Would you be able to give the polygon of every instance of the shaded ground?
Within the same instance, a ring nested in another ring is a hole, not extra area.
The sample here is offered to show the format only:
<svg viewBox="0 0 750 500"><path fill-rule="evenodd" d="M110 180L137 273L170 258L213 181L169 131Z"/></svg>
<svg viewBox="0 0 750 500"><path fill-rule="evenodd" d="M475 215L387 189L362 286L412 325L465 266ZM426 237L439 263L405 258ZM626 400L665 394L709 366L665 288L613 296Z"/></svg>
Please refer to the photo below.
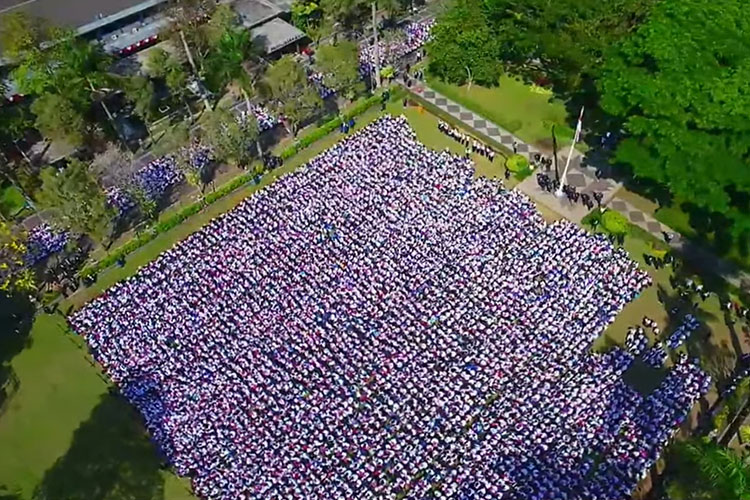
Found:
<svg viewBox="0 0 750 500"><path fill-rule="evenodd" d="M75 432L69 449L44 475L34 494L34 498L81 500L160 500L164 498L164 480L160 473L160 461L153 446L144 433L135 410L124 399L104 393L89 417Z"/></svg>

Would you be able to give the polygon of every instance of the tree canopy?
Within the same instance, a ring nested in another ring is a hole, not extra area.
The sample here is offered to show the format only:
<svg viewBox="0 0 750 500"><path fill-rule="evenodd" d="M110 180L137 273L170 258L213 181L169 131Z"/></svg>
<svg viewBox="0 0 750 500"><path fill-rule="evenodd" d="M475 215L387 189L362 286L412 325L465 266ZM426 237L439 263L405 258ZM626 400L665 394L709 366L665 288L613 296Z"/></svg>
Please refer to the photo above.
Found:
<svg viewBox="0 0 750 500"><path fill-rule="evenodd" d="M675 198L687 201L707 211L724 214L732 220L736 237L750 230L750 171L747 167L750 151L750 94L746 91L750 74L750 18L746 16L747 4L740 0L666 0L655 7L648 21L631 37L626 40L608 57L598 84L603 109L623 122L628 135L618 146L615 155L617 161L630 167L634 175L667 187Z"/></svg>
<svg viewBox="0 0 750 500"><path fill-rule="evenodd" d="M37 98L33 103L31 109L36 116L35 124L45 137L52 140L60 140L76 147L83 144L88 129L88 125L85 116L77 106L70 100L59 94L45 93Z"/></svg>
<svg viewBox="0 0 750 500"><path fill-rule="evenodd" d="M54 219L61 225L77 232L89 234L94 240L102 241L107 234L114 214L112 209L107 204L106 196L88 170L87 165L80 160L72 159L64 169L60 170L53 167L48 167L42 171L42 187L36 195L40 206L50 211Z"/></svg>
<svg viewBox="0 0 750 500"><path fill-rule="evenodd" d="M16 230L5 222L0 221L0 294L9 295L19 292L29 292L35 288L33 273L29 270L25 264L24 259L26 253L25 236L23 232Z"/></svg>
<svg viewBox="0 0 750 500"><path fill-rule="evenodd" d="M497 85L502 69L500 43L487 23L480 0L457 0L456 4L441 17L438 23L433 29L433 37L426 47L430 57L429 70L447 82L458 84L473 82L488 86Z"/></svg>
<svg viewBox="0 0 750 500"><path fill-rule="evenodd" d="M316 63L317 70L323 75L324 83L328 88L334 89L347 98L352 99L365 90L358 69L358 47L356 43L349 41L342 41L335 45L323 45L317 50Z"/></svg>
<svg viewBox="0 0 750 500"><path fill-rule="evenodd" d="M264 90L272 100L275 111L287 118L295 134L300 123L314 116L322 107L322 100L315 89L308 80L304 69L291 55L285 55L271 66L266 73Z"/></svg>
<svg viewBox="0 0 750 500"><path fill-rule="evenodd" d="M667 474L667 491L671 500L745 500L750 497L750 467L744 463L743 457L733 451L713 443L697 439L675 443L670 450Z"/></svg>
<svg viewBox="0 0 750 500"><path fill-rule="evenodd" d="M487 85L496 85L502 63L509 71L529 79L550 81L561 94L578 91L585 80L596 74L609 47L625 37L644 19L655 0L613 0L607 3L596 0L527 0L520 2L513 0L459 0L439 18L434 31L434 40L428 47L432 71L445 80L455 83L466 83L470 72L475 81Z"/></svg>
<svg viewBox="0 0 750 500"><path fill-rule="evenodd" d="M259 130L257 121L253 115L249 114L242 120L238 120L229 109L218 107L214 110L205 113L202 119L202 127L206 140L212 146L217 161L230 161L242 167L248 166L253 156L251 147L258 138Z"/></svg>

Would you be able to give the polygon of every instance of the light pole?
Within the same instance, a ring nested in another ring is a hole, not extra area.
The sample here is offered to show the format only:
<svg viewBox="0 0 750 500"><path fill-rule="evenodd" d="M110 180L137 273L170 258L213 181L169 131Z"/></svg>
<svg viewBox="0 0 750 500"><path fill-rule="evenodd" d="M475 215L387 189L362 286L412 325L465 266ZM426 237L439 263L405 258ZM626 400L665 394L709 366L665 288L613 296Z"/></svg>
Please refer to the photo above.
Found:
<svg viewBox="0 0 750 500"><path fill-rule="evenodd" d="M556 192L557 197L561 197L564 193L563 189L566 184L567 180L567 175L576 143L579 141L582 128L582 120L584 112L584 107L582 107L581 110L575 133L566 162L566 166L565 167L561 178L560 179L560 184Z"/></svg>
<svg viewBox="0 0 750 500"><path fill-rule="evenodd" d="M378 33L376 21L376 2L372 2L372 19L374 38L374 48L373 46L374 53L375 75L375 89L380 88L381 84L380 71L379 48L378 39Z"/></svg>

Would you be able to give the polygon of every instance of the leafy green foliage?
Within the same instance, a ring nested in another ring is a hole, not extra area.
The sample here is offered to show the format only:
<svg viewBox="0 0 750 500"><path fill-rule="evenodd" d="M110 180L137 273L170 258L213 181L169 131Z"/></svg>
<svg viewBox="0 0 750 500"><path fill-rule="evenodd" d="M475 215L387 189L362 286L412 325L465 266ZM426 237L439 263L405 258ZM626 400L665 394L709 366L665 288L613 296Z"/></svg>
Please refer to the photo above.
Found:
<svg viewBox="0 0 750 500"><path fill-rule="evenodd" d="M670 498L674 500L744 500L750 497L750 470L741 456L733 451L706 440L692 439L693 440L676 442L671 448L668 462L667 489Z"/></svg>
<svg viewBox="0 0 750 500"><path fill-rule="evenodd" d="M335 22L339 23L347 27L352 27L360 25L366 20L370 9L370 3L366 0L321 0L320 4L325 16L330 18Z"/></svg>
<svg viewBox="0 0 750 500"><path fill-rule="evenodd" d="M503 68L500 62L501 48L496 36L487 24L482 8L482 3L478 0L457 0L456 5L439 18L439 22L433 29L433 38L427 45L427 51L430 57L429 71L449 83L462 84L470 81L489 86L496 86Z"/></svg>
<svg viewBox="0 0 750 500"><path fill-rule="evenodd" d="M47 35L47 28L43 23L41 19L32 17L20 10L17 10L0 17L0 46L5 57L16 60L35 50L44 42Z"/></svg>
<svg viewBox="0 0 750 500"><path fill-rule="evenodd" d="M316 90L308 80L303 67L290 55L285 55L271 66L266 73L264 90L272 100L272 104L276 112L287 117L295 134L300 123L312 117L322 109L322 101Z"/></svg>
<svg viewBox="0 0 750 500"><path fill-rule="evenodd" d="M123 89L128 100L133 104L135 113L146 122L150 121L154 118L155 112L155 101L154 86L150 79L139 75L136 75L129 78L125 79Z"/></svg>
<svg viewBox="0 0 750 500"><path fill-rule="evenodd" d="M242 121L238 121L231 111L225 108L218 107L214 110L206 113L202 119L202 125L206 140L213 147L215 156L217 161L230 161L242 167L248 166L252 159L252 146L258 138L259 133L258 122L251 113Z"/></svg>
<svg viewBox="0 0 750 500"><path fill-rule="evenodd" d="M524 156L519 154L515 154L506 160L506 167L512 172L517 173L522 172L529 169L529 164L528 159Z"/></svg>
<svg viewBox="0 0 750 500"><path fill-rule="evenodd" d="M162 136L158 138L156 142L152 147L151 152L156 156L161 156L173 153L187 145L190 140L190 123L187 121L182 121L173 125L166 130Z"/></svg>
<svg viewBox="0 0 750 500"><path fill-rule="evenodd" d="M28 292L35 289L34 278L33 274L24 264L24 258L26 250L24 233L14 229L5 222L0 222L0 293L9 296L17 292Z"/></svg>
<svg viewBox="0 0 750 500"><path fill-rule="evenodd" d="M239 24L237 16L229 5L220 5L213 13L210 20L203 29L206 31L207 51L201 55L203 72L207 86L212 92L221 93L230 82L246 80L248 76L243 66L244 61L257 59L260 49L253 44L251 40L250 32Z"/></svg>
<svg viewBox="0 0 750 500"><path fill-rule="evenodd" d="M58 140L63 141L75 147L81 146L84 142L88 127L85 117L73 102L59 94L43 94L35 100L31 106L31 110L36 116L35 126L50 140Z"/></svg>
<svg viewBox="0 0 750 500"><path fill-rule="evenodd" d="M324 45L319 48L316 55L316 67L323 76L325 85L351 100L364 91L364 84L361 80L358 70L358 47L356 43L348 41L342 41L335 45Z"/></svg>
<svg viewBox="0 0 750 500"><path fill-rule="evenodd" d="M607 210L602 216L602 227L609 233L615 235L623 235L627 234L630 226L628 219L624 215L617 211L613 210Z"/></svg>
<svg viewBox="0 0 750 500"><path fill-rule="evenodd" d="M605 111L622 120L629 135L616 149L616 160L632 169L633 175L666 187L675 198L686 200L707 212L720 214L731 223L734 237L746 237L750 232L750 171L747 167L747 159L750 154L750 95L747 91L747 82L750 75L750 46L747 42L750 20L746 15L746 3L739 0L666 0L655 7L647 23L630 38L622 43L606 62L598 86L602 93L601 104Z"/></svg>
<svg viewBox="0 0 750 500"><path fill-rule="evenodd" d="M292 4L291 9L292 13L291 18L293 25L302 30L307 32L311 25L318 25L322 16L322 10L317 2L309 0L295 0Z"/></svg>
<svg viewBox="0 0 750 500"><path fill-rule="evenodd" d="M108 206L105 194L88 171L87 166L79 160L73 158L65 169L58 170L50 166L42 172L42 186L37 196L39 205L44 208L50 210L52 216L60 225L81 233L86 233L95 240L102 241L107 233L114 215L112 208Z"/></svg>

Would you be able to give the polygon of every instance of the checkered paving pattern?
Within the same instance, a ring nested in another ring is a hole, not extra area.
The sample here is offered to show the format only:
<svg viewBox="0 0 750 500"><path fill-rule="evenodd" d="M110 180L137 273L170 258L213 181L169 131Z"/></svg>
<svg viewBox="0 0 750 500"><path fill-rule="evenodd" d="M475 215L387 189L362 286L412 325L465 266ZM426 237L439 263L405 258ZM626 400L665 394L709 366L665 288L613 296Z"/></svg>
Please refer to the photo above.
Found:
<svg viewBox="0 0 750 500"><path fill-rule="evenodd" d="M416 93L429 102L435 105L478 132L513 150L514 143L518 153L530 158L535 154L541 151L525 143L509 132L468 109L454 102L431 89L424 87L411 89Z"/></svg>
<svg viewBox="0 0 750 500"><path fill-rule="evenodd" d="M750 281L750 274L739 271L733 266L702 248L697 248L692 242L680 237L677 232L655 220L651 215L640 210L621 198L616 198L616 191L622 186L609 178L597 178L594 167L581 165L581 154L575 150L567 177L567 183L576 187L579 193L601 192L603 196L603 204L622 213L634 224L662 240L665 232L672 234L673 238L669 243L673 248L684 253L692 254L712 267L729 282L736 286ZM529 158L542 151L527 144L509 132L431 89L425 87L411 88L416 93L471 128L512 150ZM572 204L538 188L535 176L531 176L518 185L519 189L537 201L551 208L574 222L579 222L585 213L579 204ZM567 158L563 155L560 159L560 165L564 165Z"/></svg>

